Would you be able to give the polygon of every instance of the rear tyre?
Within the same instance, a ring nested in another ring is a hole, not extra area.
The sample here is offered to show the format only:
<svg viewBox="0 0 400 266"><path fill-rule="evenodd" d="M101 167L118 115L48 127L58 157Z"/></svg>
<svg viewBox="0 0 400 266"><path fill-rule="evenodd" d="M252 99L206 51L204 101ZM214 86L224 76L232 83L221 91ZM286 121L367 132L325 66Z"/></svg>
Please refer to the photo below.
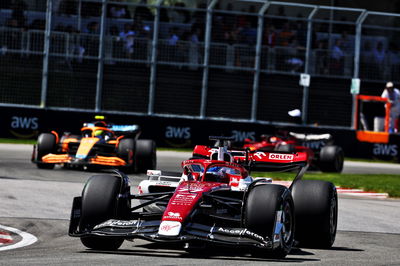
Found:
<svg viewBox="0 0 400 266"><path fill-rule="evenodd" d="M267 256L277 258L284 258L290 251L293 245L294 241L295 221L293 200L290 192L286 187L279 185L257 185L250 191L245 204L244 224L247 229L264 237L268 237L270 239L274 239L274 232L275 226L279 223L277 219L280 219L282 224L282 229L279 234L281 245L271 251L258 251L257 255Z"/></svg>
<svg viewBox="0 0 400 266"><path fill-rule="evenodd" d="M130 166L124 167L122 167L121 170L127 173L132 173L137 172L137 166L134 152L135 148L135 140L133 139L128 138L126 139L121 139L121 140L118 145L117 152L118 157L123 159Z"/></svg>
<svg viewBox="0 0 400 266"><path fill-rule="evenodd" d="M296 239L302 247L329 248L334 244L337 229L338 207L337 192L335 186L329 182L317 180L298 180L293 186L292 192L295 208L296 230Z"/></svg>
<svg viewBox="0 0 400 266"><path fill-rule="evenodd" d="M94 175L87 182L82 193L82 201L81 218L79 224L80 231L91 230L97 225L107 220L126 216L126 209L129 205L129 201L124 198L117 198L121 191L122 186L120 177L109 175ZM123 244L124 239L120 238L100 237L88 236L90 237L82 237L81 241L83 245L91 249L106 250L116 250Z"/></svg>
<svg viewBox="0 0 400 266"><path fill-rule="evenodd" d="M39 135L37 142L37 155L36 160L38 161L37 163L37 167L41 169L53 169L55 165L55 164L40 162L42 161L42 157L50 153L51 153L55 152L56 148L56 136L50 133L43 133Z"/></svg>
<svg viewBox="0 0 400 266"><path fill-rule="evenodd" d="M144 173L149 169L156 169L157 160L156 153L156 145L154 141L152 140L137 140L136 143L136 158L138 167L138 171Z"/></svg>
<svg viewBox="0 0 400 266"><path fill-rule="evenodd" d="M332 145L322 147L320 152L319 159L319 167L321 171L326 172L335 172L339 173L342 172L343 168L344 160L344 155L343 151L341 147Z"/></svg>

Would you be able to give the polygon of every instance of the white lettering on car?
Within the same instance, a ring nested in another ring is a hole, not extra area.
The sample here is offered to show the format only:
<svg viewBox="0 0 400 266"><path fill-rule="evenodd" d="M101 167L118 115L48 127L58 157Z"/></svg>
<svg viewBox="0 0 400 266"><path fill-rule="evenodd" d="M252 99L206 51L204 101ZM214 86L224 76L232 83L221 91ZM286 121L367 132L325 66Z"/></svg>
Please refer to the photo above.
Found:
<svg viewBox="0 0 400 266"><path fill-rule="evenodd" d="M269 159L274 160L293 160L294 156L293 154L282 154L274 153L270 153L269 155Z"/></svg>

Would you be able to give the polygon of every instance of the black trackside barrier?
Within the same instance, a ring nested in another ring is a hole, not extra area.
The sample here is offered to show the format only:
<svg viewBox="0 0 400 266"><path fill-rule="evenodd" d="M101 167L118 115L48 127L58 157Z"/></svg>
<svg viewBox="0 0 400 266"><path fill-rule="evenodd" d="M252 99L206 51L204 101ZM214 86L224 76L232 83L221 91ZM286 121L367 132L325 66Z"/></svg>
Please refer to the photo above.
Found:
<svg viewBox="0 0 400 266"><path fill-rule="evenodd" d="M302 133L318 134L329 133L333 135L335 143L343 148L346 157L369 158L377 158L385 160L398 160L400 153L400 135L391 134L388 143L375 143L359 142L356 137L356 131L349 129L338 129L320 128L316 126L308 127L295 125L286 127L253 123L225 121L202 119L171 118L156 116L132 115L109 113L101 113L109 123L129 125L138 124L142 129L141 139L154 139L158 147L191 148L195 145L210 145L209 136L222 136L231 137L240 145L245 139L258 140L261 134L268 134L272 135L278 130L285 130ZM35 108L0 107L0 138L35 139L40 133L54 131L59 133L68 132L72 134L80 134L80 130L84 122L91 122L98 113L92 112L54 110ZM323 144L322 140L305 144L316 150Z"/></svg>

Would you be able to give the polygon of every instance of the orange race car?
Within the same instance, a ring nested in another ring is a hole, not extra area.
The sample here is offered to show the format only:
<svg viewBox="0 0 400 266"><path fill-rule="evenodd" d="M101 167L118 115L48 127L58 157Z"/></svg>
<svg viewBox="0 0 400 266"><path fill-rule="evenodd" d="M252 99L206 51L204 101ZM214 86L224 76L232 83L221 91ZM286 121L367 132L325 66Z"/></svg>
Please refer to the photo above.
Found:
<svg viewBox="0 0 400 266"><path fill-rule="evenodd" d="M91 123L84 123L81 131L81 135L72 135L65 132L60 138L58 133L54 131L50 133L43 133L39 135L37 143L34 147L32 157L32 162L36 163L38 168L45 169L53 169L56 164L62 164L65 168L76 167L85 168L104 167L118 168L126 172L144 172L148 169L156 169L156 146L153 140L138 139L140 132L140 127L136 125L109 125L103 121L96 121Z"/></svg>

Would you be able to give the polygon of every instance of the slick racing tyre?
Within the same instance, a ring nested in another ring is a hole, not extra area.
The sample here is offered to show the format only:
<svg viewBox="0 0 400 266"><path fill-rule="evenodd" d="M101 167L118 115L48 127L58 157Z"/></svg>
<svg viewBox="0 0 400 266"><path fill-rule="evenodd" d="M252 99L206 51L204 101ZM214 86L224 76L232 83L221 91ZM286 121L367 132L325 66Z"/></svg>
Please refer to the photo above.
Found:
<svg viewBox="0 0 400 266"><path fill-rule="evenodd" d="M48 133L43 133L39 135L37 142L37 154L36 158L37 162L37 167L41 169L53 169L55 165L56 164L46 163L42 163L42 157L50 153L54 153L56 148L56 138L54 134Z"/></svg>
<svg viewBox="0 0 400 266"><path fill-rule="evenodd" d="M152 140L140 140L140 139L136 141L136 158L138 167L138 171L144 173L149 169L156 169L157 158L156 157L156 145L154 141Z"/></svg>
<svg viewBox="0 0 400 266"><path fill-rule="evenodd" d="M107 220L119 218L128 215L125 213L130 204L125 198L118 198L118 196L121 192L121 178L113 175L95 175L90 178L85 185L82 195L82 199L81 218L79 224L80 231L91 230L97 225ZM100 237L91 236L87 237L81 237L82 244L88 248L100 250L116 250L123 244L124 239L120 238Z"/></svg>
<svg viewBox="0 0 400 266"><path fill-rule="evenodd" d="M322 147L319 157L319 167L321 171L326 172L336 172L338 173L342 172L343 168L344 160L344 154L342 148L338 146L331 145L327 145L327 146Z"/></svg>
<svg viewBox="0 0 400 266"><path fill-rule="evenodd" d="M338 209L338 204L336 188L332 183L318 180L298 180L293 186L292 192L295 208L296 230L296 240L299 241L299 245L303 247L329 248L334 244L337 229Z"/></svg>
<svg viewBox="0 0 400 266"><path fill-rule="evenodd" d="M121 170L127 173L133 173L138 171L137 166L137 161L135 157L135 140L133 139L127 138L125 139L121 139L121 140L118 145L117 152L118 157L122 159L129 164L129 166L121 168Z"/></svg>
<svg viewBox="0 0 400 266"><path fill-rule="evenodd" d="M256 255L266 256L276 258L284 258L290 251L293 245L294 241L295 220L294 213L294 206L292 197L290 192L285 186L269 184L267 185L257 185L250 191L245 203L244 224L247 229L270 240L275 239L274 230L278 223L281 223L282 228L278 234L281 244L276 248L270 251L258 250Z"/></svg>

